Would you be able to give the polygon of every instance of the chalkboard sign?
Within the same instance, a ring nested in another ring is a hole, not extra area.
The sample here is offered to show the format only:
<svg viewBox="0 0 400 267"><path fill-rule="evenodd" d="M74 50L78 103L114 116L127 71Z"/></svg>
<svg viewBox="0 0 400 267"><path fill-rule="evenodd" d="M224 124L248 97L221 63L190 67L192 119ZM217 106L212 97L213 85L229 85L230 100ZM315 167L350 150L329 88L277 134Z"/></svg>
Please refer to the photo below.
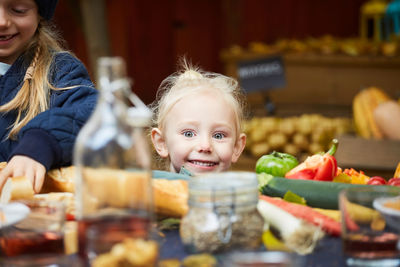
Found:
<svg viewBox="0 0 400 267"><path fill-rule="evenodd" d="M284 66L282 58L278 56L271 57L248 61L243 61L238 63L238 78L241 86L244 90L248 92L269 90L281 88L285 86L286 82Z"/></svg>

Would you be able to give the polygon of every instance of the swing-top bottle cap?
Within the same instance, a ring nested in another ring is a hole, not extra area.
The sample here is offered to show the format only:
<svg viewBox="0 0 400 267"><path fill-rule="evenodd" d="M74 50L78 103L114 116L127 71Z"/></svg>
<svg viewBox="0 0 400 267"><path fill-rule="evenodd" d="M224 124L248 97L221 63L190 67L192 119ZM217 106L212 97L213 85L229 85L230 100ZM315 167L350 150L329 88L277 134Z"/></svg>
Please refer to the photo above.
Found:
<svg viewBox="0 0 400 267"><path fill-rule="evenodd" d="M136 127L145 127L150 126L152 115L152 113L149 108L145 107L130 107L128 110L128 120L130 125Z"/></svg>

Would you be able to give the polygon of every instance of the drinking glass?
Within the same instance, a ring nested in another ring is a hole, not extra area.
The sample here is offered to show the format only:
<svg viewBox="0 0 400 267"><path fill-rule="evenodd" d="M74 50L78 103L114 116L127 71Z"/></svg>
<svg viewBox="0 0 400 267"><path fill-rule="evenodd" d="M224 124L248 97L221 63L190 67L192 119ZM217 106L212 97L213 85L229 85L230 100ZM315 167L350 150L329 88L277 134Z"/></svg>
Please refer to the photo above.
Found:
<svg viewBox="0 0 400 267"><path fill-rule="evenodd" d="M14 202L6 204L1 204L0 209L1 218L0 221L0 260L14 260L19 257L23 258L28 258L32 265L34 265L34 258L38 259L57 255L62 256L65 254L64 247L64 235L65 207L63 203L59 202L52 202L40 200L26 200L28 201ZM2 266L7 264L2 262Z"/></svg>
<svg viewBox="0 0 400 267"><path fill-rule="evenodd" d="M141 219L132 217L131 219L123 222L109 221L105 221L100 224L95 224L89 225L86 229L86 242L85 242L88 259L90 266L111 266L118 265L118 262L123 261L127 263L127 266L155 266L158 258L158 243L152 239L148 231L148 221Z"/></svg>
<svg viewBox="0 0 400 267"><path fill-rule="evenodd" d="M393 186L362 186L341 191L339 197L339 203L342 219L342 238L343 252L348 266L399 266L400 262L400 246L399 237L400 231L391 224L387 222L387 218L378 210L374 204L378 200L384 198L394 198L400 196L400 188Z"/></svg>

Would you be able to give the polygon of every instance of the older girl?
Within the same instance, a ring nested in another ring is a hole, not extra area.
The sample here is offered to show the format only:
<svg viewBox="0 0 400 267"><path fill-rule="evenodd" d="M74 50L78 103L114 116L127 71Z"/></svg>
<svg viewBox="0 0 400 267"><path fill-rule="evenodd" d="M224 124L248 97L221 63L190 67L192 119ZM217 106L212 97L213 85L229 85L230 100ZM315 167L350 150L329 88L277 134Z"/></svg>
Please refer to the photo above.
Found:
<svg viewBox="0 0 400 267"><path fill-rule="evenodd" d="M50 22L57 4L57 0L0 0L0 150L0 161L8 161L7 165L0 173L0 190L8 177L25 176L32 182L35 192L39 192L43 183L46 170L55 167L71 164L73 144L80 128L86 122L96 103L97 93L83 64L70 53L64 51L59 43L59 39L52 29Z"/></svg>

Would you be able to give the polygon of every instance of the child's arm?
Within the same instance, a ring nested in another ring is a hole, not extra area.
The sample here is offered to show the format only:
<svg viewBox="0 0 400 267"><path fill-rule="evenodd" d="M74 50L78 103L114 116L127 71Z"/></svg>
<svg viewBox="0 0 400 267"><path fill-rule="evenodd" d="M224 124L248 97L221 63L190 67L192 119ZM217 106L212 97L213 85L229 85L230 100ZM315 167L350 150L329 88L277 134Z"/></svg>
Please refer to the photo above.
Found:
<svg viewBox="0 0 400 267"><path fill-rule="evenodd" d="M7 165L0 173L0 191L8 178L16 177L20 176L24 176L31 181L34 189L35 193L39 193L42 187L44 181L46 169L42 164L26 156L17 155L11 158Z"/></svg>
<svg viewBox="0 0 400 267"><path fill-rule="evenodd" d="M73 148L77 136L81 128L86 122L95 107L97 100L97 91L94 87L84 66L78 59L67 53L58 53L52 66L54 71L50 80L53 85L58 88L70 88L63 90L52 90L50 97L50 105L49 109L39 114L24 126L19 133L17 141L9 140L11 149L9 155L9 159L16 155L25 155L35 160L45 166L46 170L56 167L71 165Z"/></svg>

